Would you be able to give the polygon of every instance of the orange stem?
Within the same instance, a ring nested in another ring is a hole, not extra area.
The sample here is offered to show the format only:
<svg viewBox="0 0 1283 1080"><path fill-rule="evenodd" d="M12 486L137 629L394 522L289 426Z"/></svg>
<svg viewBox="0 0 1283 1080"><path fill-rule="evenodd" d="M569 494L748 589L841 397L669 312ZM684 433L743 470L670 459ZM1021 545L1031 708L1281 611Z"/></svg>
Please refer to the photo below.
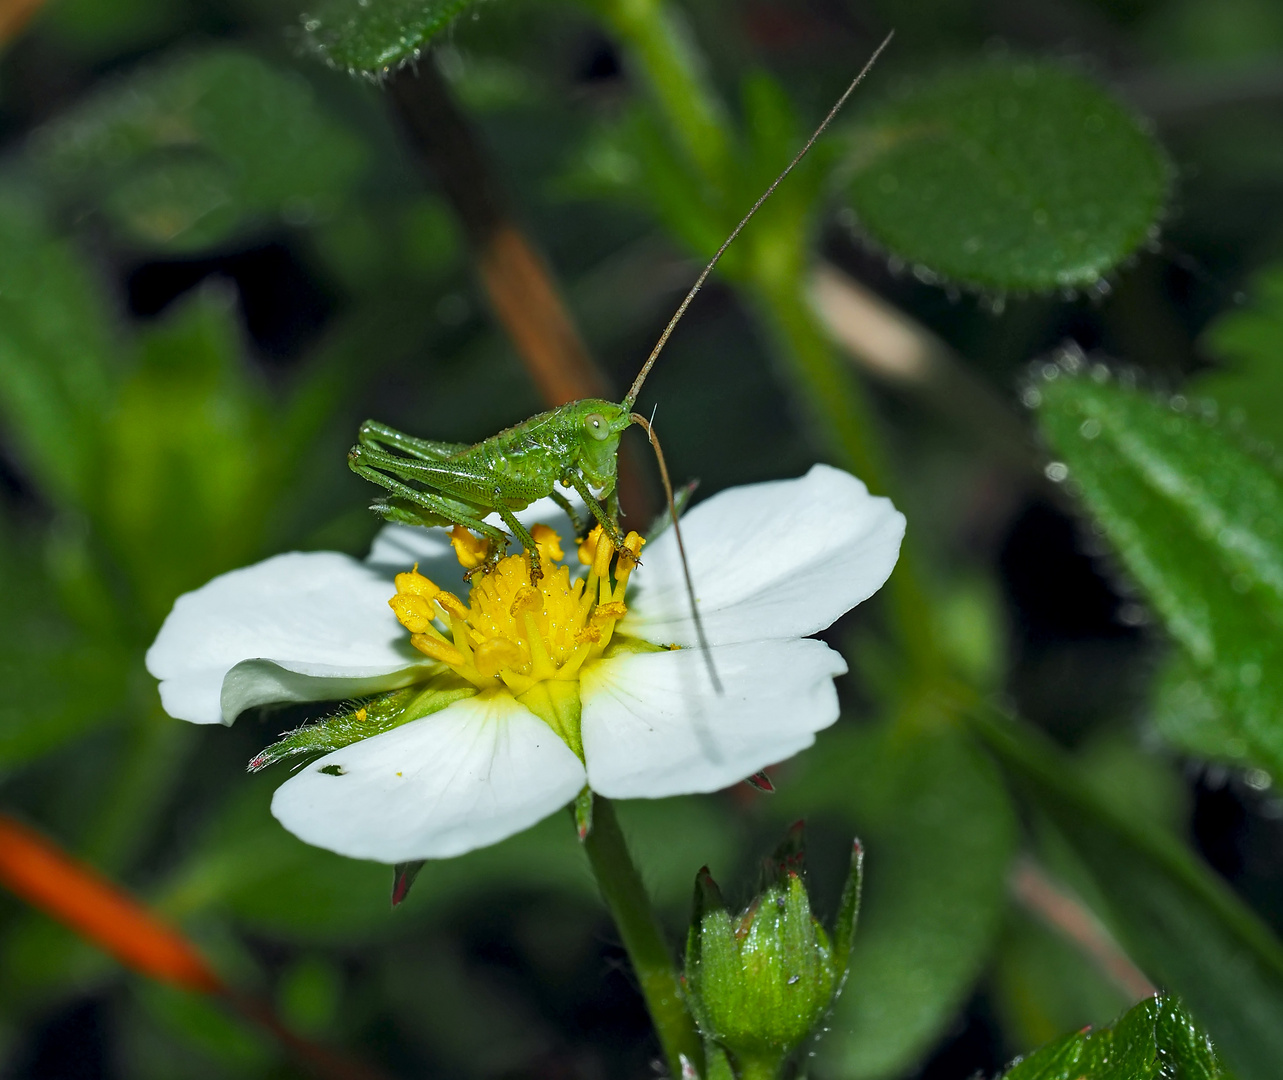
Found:
<svg viewBox="0 0 1283 1080"><path fill-rule="evenodd" d="M223 983L187 939L91 867L75 859L30 828L5 815L0 815L0 881L18 896L57 919L137 972L188 989L206 993L223 992Z"/></svg>

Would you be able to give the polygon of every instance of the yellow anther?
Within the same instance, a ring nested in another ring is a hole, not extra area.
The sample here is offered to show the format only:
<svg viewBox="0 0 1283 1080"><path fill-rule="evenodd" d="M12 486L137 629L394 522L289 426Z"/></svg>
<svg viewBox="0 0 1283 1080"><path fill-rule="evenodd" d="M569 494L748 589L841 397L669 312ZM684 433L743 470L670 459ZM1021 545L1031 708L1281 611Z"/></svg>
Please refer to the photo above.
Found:
<svg viewBox="0 0 1283 1080"><path fill-rule="evenodd" d="M354 716L358 722L365 722L367 719L367 709L364 707L360 707L355 711Z"/></svg>
<svg viewBox="0 0 1283 1080"><path fill-rule="evenodd" d="M420 596L429 601L435 597L441 590L429 579L417 572L417 562L411 572L396 574L394 581L397 592Z"/></svg>
<svg viewBox="0 0 1283 1080"><path fill-rule="evenodd" d="M575 640L577 644L590 643L596 643L600 641L602 636L602 629L600 625L594 622L590 622L577 631L575 635Z"/></svg>
<svg viewBox="0 0 1283 1080"><path fill-rule="evenodd" d="M411 592L399 592L388 602L399 622L412 633L423 633L431 624L435 614L429 599ZM398 577L404 577L409 575L398 575Z"/></svg>
<svg viewBox="0 0 1283 1080"><path fill-rule="evenodd" d="M536 524L531 530L531 536L535 541L540 558L546 562L561 561L564 557L560 536L554 529L544 524Z"/></svg>
<svg viewBox="0 0 1283 1080"><path fill-rule="evenodd" d="M504 638L491 638L476 647L473 652L473 661L477 670L486 677L496 677L504 668L520 668L527 662L522 650L516 643Z"/></svg>
<svg viewBox="0 0 1283 1080"><path fill-rule="evenodd" d="M464 662L464 655L456 648L439 637L424 633L416 633L411 636L411 645L426 656L451 666L461 666Z"/></svg>
<svg viewBox="0 0 1283 1080"><path fill-rule="evenodd" d="M591 566L594 561L598 541L602 533L601 525L595 525L590 531L585 539L578 546L578 556L580 563L586 566Z"/></svg>
<svg viewBox="0 0 1283 1080"><path fill-rule="evenodd" d="M619 553L618 562L620 566L629 566L638 562L641 549L647 541L635 531L630 531L625 538L623 546Z"/></svg>
<svg viewBox="0 0 1283 1080"><path fill-rule="evenodd" d="M488 540L478 537L462 526L457 525L451 530L450 541L460 564L466 569L472 569L481 565L489 554L490 545Z"/></svg>
<svg viewBox="0 0 1283 1080"><path fill-rule="evenodd" d="M455 595L447 591L441 590L435 598L437 604L451 616L466 620L470 609Z"/></svg>
<svg viewBox="0 0 1283 1080"><path fill-rule="evenodd" d="M537 587L526 585L518 589L510 607L510 614L516 619L523 611L530 611L537 612L543 608L543 594Z"/></svg>
<svg viewBox="0 0 1283 1080"><path fill-rule="evenodd" d="M628 612L625 604L621 602L610 602L597 605L591 617L594 622L602 622L621 619Z"/></svg>
<svg viewBox="0 0 1283 1080"><path fill-rule="evenodd" d="M603 533L597 540L592 563L592 573L604 582L608 575L611 561L615 550L610 538Z"/></svg>

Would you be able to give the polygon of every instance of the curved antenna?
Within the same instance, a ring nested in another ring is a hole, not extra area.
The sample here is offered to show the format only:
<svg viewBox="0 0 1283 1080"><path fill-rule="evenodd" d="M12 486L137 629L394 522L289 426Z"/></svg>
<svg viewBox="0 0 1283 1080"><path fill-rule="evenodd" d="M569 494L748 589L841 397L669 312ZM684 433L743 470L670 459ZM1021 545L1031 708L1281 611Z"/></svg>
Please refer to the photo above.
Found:
<svg viewBox="0 0 1283 1080"><path fill-rule="evenodd" d="M655 452L684 574L686 589L698 641L713 687L719 696L723 694L723 687L715 667L699 613L690 570L681 533L672 487L663 454L651 422L638 413L631 413L630 418L632 423L643 427Z"/></svg>
<svg viewBox="0 0 1283 1080"><path fill-rule="evenodd" d="M671 334L721 257L762 205L802 159L840 111L850 96L866 76L894 36L892 30L873 53L869 59L798 153L757 200L723 243L703 270L667 325L635 380L623 402L624 408L631 409L649 373Z"/></svg>

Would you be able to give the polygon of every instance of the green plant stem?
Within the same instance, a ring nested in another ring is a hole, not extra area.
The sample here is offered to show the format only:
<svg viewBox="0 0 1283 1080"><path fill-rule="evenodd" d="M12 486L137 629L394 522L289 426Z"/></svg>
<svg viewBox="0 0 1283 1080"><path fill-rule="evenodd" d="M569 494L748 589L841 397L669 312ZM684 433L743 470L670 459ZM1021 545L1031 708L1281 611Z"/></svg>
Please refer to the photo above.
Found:
<svg viewBox="0 0 1283 1080"><path fill-rule="evenodd" d="M683 1055L703 1073L703 1047L694 1022L686 1006L670 951L652 910L639 873L631 857L611 802L595 795L591 829L583 843L594 874L632 964L673 1077L681 1077L681 1059Z"/></svg>
<svg viewBox="0 0 1283 1080"><path fill-rule="evenodd" d="M819 431L820 441L835 462L860 476L874 492L890 493L892 486L865 395L801 291L808 276L810 230L804 217L788 216L768 235L761 232L769 223L758 220L756 235L746 233L739 243L753 248L757 257L747 259L746 281L762 300L785 374ZM634 51L647 71L659 105L686 152L715 190L725 193L727 179L726 163L732 142L726 114L704 76L699 55L664 0L588 0ZM946 672L912 550L904 550L888 586L894 627L907 661L906 679L915 683L944 681Z"/></svg>
<svg viewBox="0 0 1283 1080"><path fill-rule="evenodd" d="M664 0L586 0L634 50L673 129L688 156L695 162L707 180L720 188L725 178L730 155L729 124L724 107L710 86L701 55L684 24Z"/></svg>

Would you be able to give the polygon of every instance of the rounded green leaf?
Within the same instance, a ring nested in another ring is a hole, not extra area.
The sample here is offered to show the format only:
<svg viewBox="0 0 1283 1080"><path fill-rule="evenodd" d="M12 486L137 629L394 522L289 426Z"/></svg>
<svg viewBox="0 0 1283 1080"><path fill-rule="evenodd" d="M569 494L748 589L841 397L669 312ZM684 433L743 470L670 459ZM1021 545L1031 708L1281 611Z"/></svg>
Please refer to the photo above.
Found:
<svg viewBox="0 0 1283 1080"><path fill-rule="evenodd" d="M357 74L379 76L416 59L432 37L451 24L474 0L323 0L301 16L307 44L331 66Z"/></svg>
<svg viewBox="0 0 1283 1080"><path fill-rule="evenodd" d="M1168 190L1169 170L1162 151L1130 112L1088 77L1059 63L1001 59L946 72L876 111L859 131L848 193L863 229L893 255L941 277L978 288L1039 291L1090 286L1143 243L1155 228Z"/></svg>

